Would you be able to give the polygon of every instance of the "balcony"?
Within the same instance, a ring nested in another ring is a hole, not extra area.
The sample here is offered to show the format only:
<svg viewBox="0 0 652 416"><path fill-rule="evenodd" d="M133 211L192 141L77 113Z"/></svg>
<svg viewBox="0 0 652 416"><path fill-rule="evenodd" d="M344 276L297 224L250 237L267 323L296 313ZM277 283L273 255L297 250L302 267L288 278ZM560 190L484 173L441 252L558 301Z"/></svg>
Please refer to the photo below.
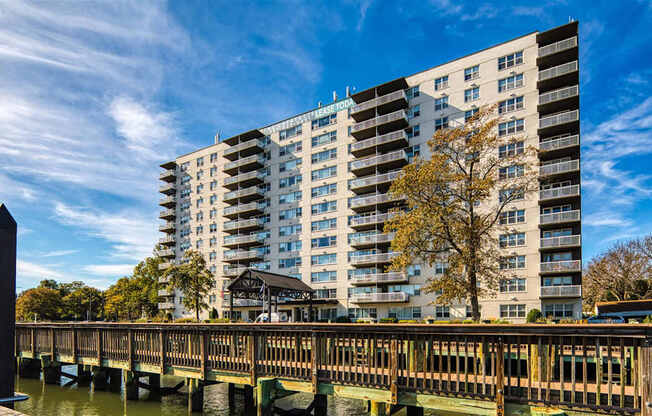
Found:
<svg viewBox="0 0 652 416"><path fill-rule="evenodd" d="M167 222L164 224L159 226L159 231L167 233L174 233L175 231L175 223L173 222Z"/></svg>
<svg viewBox="0 0 652 416"><path fill-rule="evenodd" d="M164 246L171 246L175 245L175 237L173 236L167 236L159 239L159 243Z"/></svg>
<svg viewBox="0 0 652 416"><path fill-rule="evenodd" d="M375 228L379 225L384 223L388 220L395 216L398 212L388 212L390 213L375 214L351 219L351 227L355 230L362 230L366 229Z"/></svg>
<svg viewBox="0 0 652 416"><path fill-rule="evenodd" d="M391 185L391 182L398 178L401 172L400 170L378 175L372 175L351 181L350 188L355 194L362 194L374 191L379 187L386 189Z"/></svg>
<svg viewBox="0 0 652 416"><path fill-rule="evenodd" d="M543 298L572 298L581 297L582 290L581 289L581 285L566 285L562 286L541 286L540 297Z"/></svg>
<svg viewBox="0 0 652 416"><path fill-rule="evenodd" d="M538 111L541 113L548 113L555 112L571 108L577 108L579 104L579 89L578 85L572 85L574 86L565 87L544 93L539 95L539 100Z"/></svg>
<svg viewBox="0 0 652 416"><path fill-rule="evenodd" d="M572 235L568 236L563 236L544 238L540 238L540 250L551 249L566 248L577 247L581 246L581 235Z"/></svg>
<svg viewBox="0 0 652 416"><path fill-rule="evenodd" d="M542 177L564 174L572 172L576 172L580 170L580 163L579 159L572 160L566 161L540 166L539 172L539 176Z"/></svg>
<svg viewBox="0 0 652 416"><path fill-rule="evenodd" d="M259 260L263 260L263 255L257 250L229 250L223 252L223 261L228 262L250 261Z"/></svg>
<svg viewBox="0 0 652 416"><path fill-rule="evenodd" d="M396 169L408 164L408 158L407 153L403 150L397 150L389 153L363 159L355 160L351 163L351 172L357 176L366 175L373 173L378 169Z"/></svg>
<svg viewBox="0 0 652 416"><path fill-rule="evenodd" d="M578 71L578 61L574 61L543 70L539 71L539 81L546 81L554 78L563 76L568 74L573 73Z"/></svg>
<svg viewBox="0 0 652 416"><path fill-rule="evenodd" d="M158 253L160 258L173 258L175 257L175 253L173 249L163 249L165 250L160 250Z"/></svg>
<svg viewBox="0 0 652 416"><path fill-rule="evenodd" d="M404 198L399 196L395 196L388 194L379 194L377 195L356 197L351 200L351 209L357 212L362 212L370 210L389 208L397 202L403 200Z"/></svg>
<svg viewBox="0 0 652 416"><path fill-rule="evenodd" d="M224 195L224 202L230 204L239 202L246 203L255 200L264 198L264 193L265 191L258 186L252 186L247 188L235 191L229 192Z"/></svg>
<svg viewBox="0 0 652 416"><path fill-rule="evenodd" d="M172 264L171 262L163 262L159 264L158 267L159 270L165 270L173 265Z"/></svg>
<svg viewBox="0 0 652 416"><path fill-rule="evenodd" d="M354 285L383 284L388 283L401 283L408 282L408 276L406 273L396 272L391 272L387 273L383 273L367 274L354 276L351 280L351 284Z"/></svg>
<svg viewBox="0 0 652 416"><path fill-rule="evenodd" d="M251 218L253 219L238 220L225 222L223 229L226 232L246 231L250 231L262 228L264 224L264 220L261 218Z"/></svg>
<svg viewBox="0 0 652 416"><path fill-rule="evenodd" d="M223 212L223 216L231 219L235 219L241 216L250 216L263 214L266 207L266 205L256 202L245 204L240 204L225 208Z"/></svg>
<svg viewBox="0 0 652 416"><path fill-rule="evenodd" d="M554 273L575 272L581 272L581 260L567 260L565 261L542 262L540 265L540 274Z"/></svg>
<svg viewBox="0 0 652 416"><path fill-rule="evenodd" d="M168 209L161 211L159 215L159 218L169 220L176 218L176 213L174 209Z"/></svg>
<svg viewBox="0 0 652 416"><path fill-rule="evenodd" d="M405 91L401 89L385 95L369 100L352 107L351 110L351 117L356 121L364 120L376 114L376 108L380 113L385 113L397 110L401 108L406 108L408 101Z"/></svg>
<svg viewBox="0 0 652 416"><path fill-rule="evenodd" d="M175 193L176 192L176 188L174 183L169 183L171 184L166 184L159 187L159 192L167 195L171 195Z"/></svg>
<svg viewBox="0 0 652 416"><path fill-rule="evenodd" d="M402 292L391 292L389 293L373 293L359 294L352 296L351 301L353 303L394 303L407 302L409 299L409 294Z"/></svg>
<svg viewBox="0 0 652 416"><path fill-rule="evenodd" d="M167 182L175 182L176 180L176 175L175 170L166 170L159 175L159 179L164 181Z"/></svg>
<svg viewBox="0 0 652 416"><path fill-rule="evenodd" d="M263 244L265 240L265 237L257 234L250 234L252 235L232 236L228 236L224 238L223 247L236 247L253 246Z"/></svg>
<svg viewBox="0 0 652 416"><path fill-rule="evenodd" d="M351 145L351 153L356 157L360 157L365 156L379 152L387 151L408 146L408 137L404 130L400 130L356 142Z"/></svg>
<svg viewBox="0 0 652 416"><path fill-rule="evenodd" d="M247 267L225 267L223 271L223 275L227 277L236 277L240 275L243 271L247 270Z"/></svg>
<svg viewBox="0 0 652 416"><path fill-rule="evenodd" d="M382 245L390 245L395 236L395 233L378 233L380 234L366 235L362 235L351 238L350 245L355 248L364 248L377 246Z"/></svg>
<svg viewBox="0 0 652 416"><path fill-rule="evenodd" d="M575 36L570 38L559 41L549 45L544 46L539 48L538 53L539 58L545 57L551 55L567 50L577 47L577 36Z"/></svg>
<svg viewBox="0 0 652 416"><path fill-rule="evenodd" d="M175 196L168 196L164 198L162 198L159 202L159 206L162 206L168 208L174 207L176 204L176 200Z"/></svg>
<svg viewBox="0 0 652 416"><path fill-rule="evenodd" d="M579 120L579 110L572 110L553 115L542 117L539 120L539 129L553 127L569 123L576 122Z"/></svg>
<svg viewBox="0 0 652 416"><path fill-rule="evenodd" d="M259 307L263 306L263 302L258 300L248 299L234 299L234 301L233 305L236 307Z"/></svg>
<svg viewBox="0 0 652 416"><path fill-rule="evenodd" d="M539 197L540 201L545 201L563 198L578 197L580 196L580 185L569 185L569 186L547 189L539 191Z"/></svg>
<svg viewBox="0 0 652 416"><path fill-rule="evenodd" d="M224 171L226 174L233 175L237 174L240 171L249 171L259 169L265 165L266 161L265 157L257 155L253 155L248 157L231 162L224 165Z"/></svg>
<svg viewBox="0 0 652 416"><path fill-rule="evenodd" d="M265 174L257 171L254 171L230 177L225 177L223 184L224 187L231 190L236 189L240 187L244 187L262 184L264 182Z"/></svg>
<svg viewBox="0 0 652 416"><path fill-rule="evenodd" d="M400 129L408 126L408 121L407 112L403 109L387 114L386 114L354 124L351 129L351 134L357 139L365 139L373 136L377 133L382 134L388 133L391 131Z"/></svg>
<svg viewBox="0 0 652 416"><path fill-rule="evenodd" d="M254 140L249 140L236 145L229 148L224 151L224 157L230 160L236 160L243 157L247 157L263 151L265 146L262 140L256 139L252 139Z"/></svg>
<svg viewBox="0 0 652 416"><path fill-rule="evenodd" d="M174 292L170 290L166 289L159 289L157 292L158 296L163 297L169 296L173 296L174 294Z"/></svg>
<svg viewBox="0 0 652 416"><path fill-rule="evenodd" d="M158 303L158 309L163 310L168 310L175 309L175 304L171 302L162 302Z"/></svg>
<svg viewBox="0 0 652 416"><path fill-rule="evenodd" d="M550 225L567 223L580 221L581 217L581 210L573 210L571 211L567 211L540 215L540 225Z"/></svg>
<svg viewBox="0 0 652 416"><path fill-rule="evenodd" d="M575 147L579 146L580 142L579 135L571 135L573 136L568 136L556 138L551 140L547 140L539 143L539 150L543 152L548 152Z"/></svg>
<svg viewBox="0 0 652 416"><path fill-rule="evenodd" d="M393 252L386 253L381 253L365 255L352 256L350 261L351 265L356 266L362 266L379 264L390 263L393 258L397 257L401 253Z"/></svg>

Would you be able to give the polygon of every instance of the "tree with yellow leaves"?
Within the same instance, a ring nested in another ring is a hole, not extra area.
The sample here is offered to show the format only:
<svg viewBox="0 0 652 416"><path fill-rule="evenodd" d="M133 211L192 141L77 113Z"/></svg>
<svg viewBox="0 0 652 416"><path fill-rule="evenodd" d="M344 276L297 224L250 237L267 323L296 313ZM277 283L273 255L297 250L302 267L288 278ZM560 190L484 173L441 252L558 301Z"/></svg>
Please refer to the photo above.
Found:
<svg viewBox="0 0 652 416"><path fill-rule="evenodd" d="M182 292L184 307L195 312L196 320L199 320L199 315L202 310L208 308L208 304L204 300L216 285L215 279L206 266L206 261L200 252L191 250L187 250L184 254L184 263L172 266L165 271L165 276L170 279L170 286Z"/></svg>
<svg viewBox="0 0 652 416"><path fill-rule="evenodd" d="M392 261L391 270L403 270L416 261L423 261L431 266L435 263L447 263L447 268L442 275L430 276L422 289L427 293L439 293L435 303L442 304L465 301L470 302L473 320L478 321L480 317L478 298L494 296L501 279L509 277L500 264L505 261L498 242L499 231L509 232L500 222L501 215L516 201L526 198L536 188L535 149L523 146L510 146L499 152L500 146L521 141L523 137L500 134L498 127L503 120L496 114L496 106L481 109L462 125L436 131L427 144L431 153L428 159L419 158L404 168L402 174L391 186L389 194L406 199L408 209L389 220L385 226L385 232L396 232L391 249L401 254Z"/></svg>

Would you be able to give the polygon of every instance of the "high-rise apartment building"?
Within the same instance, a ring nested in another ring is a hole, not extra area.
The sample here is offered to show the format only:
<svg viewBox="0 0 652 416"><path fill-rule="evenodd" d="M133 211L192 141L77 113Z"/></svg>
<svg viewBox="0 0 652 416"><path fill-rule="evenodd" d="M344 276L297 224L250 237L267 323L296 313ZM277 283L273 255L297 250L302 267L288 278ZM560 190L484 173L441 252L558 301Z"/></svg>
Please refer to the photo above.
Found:
<svg viewBox="0 0 652 416"><path fill-rule="evenodd" d="M409 76L378 85L300 115L223 140L162 165L161 207L163 256L170 262L180 261L187 248L202 251L218 284L208 301L223 317L229 306L225 285L247 267L295 276L316 289L318 319L330 319L343 314L355 319L393 317L400 319L465 319L470 313L466 305L432 306L433 295L420 292L421 284L444 270L446 264L415 264L403 272L385 271L394 255L389 247L393 236L383 232L384 221L405 207L404 201L391 198L386 192L403 167L416 157L429 158L427 142L434 132L463 122L482 106L496 104L503 119L497 131L506 143L495 150L500 157L534 145L539 151L531 162L539 168L539 191L511 204L500 220L516 231L496 237L496 244L505 252L503 265L513 277L502 282L497 297L481 301L482 319L499 318L522 321L532 307L556 318L581 317L581 235L579 85L577 21L545 32L535 32ZM163 288L159 307L180 316L184 314L179 295ZM257 304L235 300L237 316L248 321L263 309ZM289 302L278 307L296 319L303 319L308 306ZM523 141L510 143L518 135Z"/></svg>

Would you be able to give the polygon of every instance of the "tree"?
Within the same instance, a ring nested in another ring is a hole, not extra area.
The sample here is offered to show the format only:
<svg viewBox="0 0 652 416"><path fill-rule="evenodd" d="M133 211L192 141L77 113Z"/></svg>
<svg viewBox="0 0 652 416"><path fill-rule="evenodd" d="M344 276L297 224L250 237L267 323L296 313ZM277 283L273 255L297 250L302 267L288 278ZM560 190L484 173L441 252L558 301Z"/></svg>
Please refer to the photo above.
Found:
<svg viewBox="0 0 652 416"><path fill-rule="evenodd" d="M60 292L58 290L46 287L37 287L25 291L20 294L16 301L16 315L19 320L32 320L36 319L47 320L56 320L60 319L60 313L63 302Z"/></svg>
<svg viewBox="0 0 652 416"><path fill-rule="evenodd" d="M75 289L62 297L62 318L83 320L85 319L90 320L99 317L102 311L103 295L101 291L95 288L83 285L83 286Z"/></svg>
<svg viewBox="0 0 652 416"><path fill-rule="evenodd" d="M593 258L588 265L583 274L582 285L585 310L592 311L597 302L635 300L652 298L652 258L649 253L652 245L652 235L643 239L617 243L603 254Z"/></svg>
<svg viewBox="0 0 652 416"><path fill-rule="evenodd" d="M393 217L385 226L385 231L397 233L392 242L392 250L401 253L392 260L391 270L402 270L419 259L431 265L438 262L446 263L447 267L442 276L430 276L423 290L428 293L439 292L436 303L449 304L454 301L470 301L473 320L480 320L479 298L494 295L501 279L509 277L500 266L504 259L498 245L498 231L511 232L508 228L500 225L501 214L515 201L527 197L536 187L536 174L531 165L535 151L531 146L498 154L500 145L522 141L522 137L503 138L498 136L497 129L501 119L495 115L495 107L482 108L463 125L436 131L428 144L432 156L427 160L418 158L404 168L401 176L393 182L389 192L394 196L405 198L409 209Z"/></svg>
<svg viewBox="0 0 652 416"><path fill-rule="evenodd" d="M162 257L155 256L153 257L148 257L135 266L132 278L136 290L134 294L137 298L137 302L141 310L141 314L145 314L149 317L155 316L158 312L158 296L159 280L164 274L162 270L159 270L159 265L164 261ZM156 251L160 248L157 246Z"/></svg>
<svg viewBox="0 0 652 416"><path fill-rule="evenodd" d="M214 278L210 272L206 267L206 262L201 253L191 250L187 250L184 255L185 263L178 265L174 265L170 267L165 271L165 275L170 278L170 286L182 292L184 307L194 312L198 321L201 310L208 308L208 304L203 300L216 285Z"/></svg>
<svg viewBox="0 0 652 416"><path fill-rule="evenodd" d="M134 286L128 277L123 277L105 291L105 295L104 312L106 317L112 319L119 320L123 319L130 320L138 314L138 305L132 293L134 289Z"/></svg>

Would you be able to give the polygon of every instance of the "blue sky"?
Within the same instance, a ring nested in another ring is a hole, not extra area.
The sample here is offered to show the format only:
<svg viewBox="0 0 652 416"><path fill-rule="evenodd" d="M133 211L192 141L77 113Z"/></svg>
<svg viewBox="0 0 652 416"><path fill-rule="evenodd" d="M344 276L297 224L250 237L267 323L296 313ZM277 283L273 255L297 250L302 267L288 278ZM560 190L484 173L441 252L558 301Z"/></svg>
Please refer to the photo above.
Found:
<svg viewBox="0 0 652 416"><path fill-rule="evenodd" d="M431 0L414 1L242 2L22 2L0 0L0 201L5 202L19 223L18 262L18 290L34 286L40 279L79 280L105 288L150 253L158 236L158 163L211 143L217 130L225 137L314 108L319 100L328 102L334 89L342 96L347 85L360 89L415 72L535 30L544 30L566 23L570 17L580 21L584 259L588 259L615 241L649 233L652 225L652 95L652 8L649 1L595 1L499 2Z"/></svg>

